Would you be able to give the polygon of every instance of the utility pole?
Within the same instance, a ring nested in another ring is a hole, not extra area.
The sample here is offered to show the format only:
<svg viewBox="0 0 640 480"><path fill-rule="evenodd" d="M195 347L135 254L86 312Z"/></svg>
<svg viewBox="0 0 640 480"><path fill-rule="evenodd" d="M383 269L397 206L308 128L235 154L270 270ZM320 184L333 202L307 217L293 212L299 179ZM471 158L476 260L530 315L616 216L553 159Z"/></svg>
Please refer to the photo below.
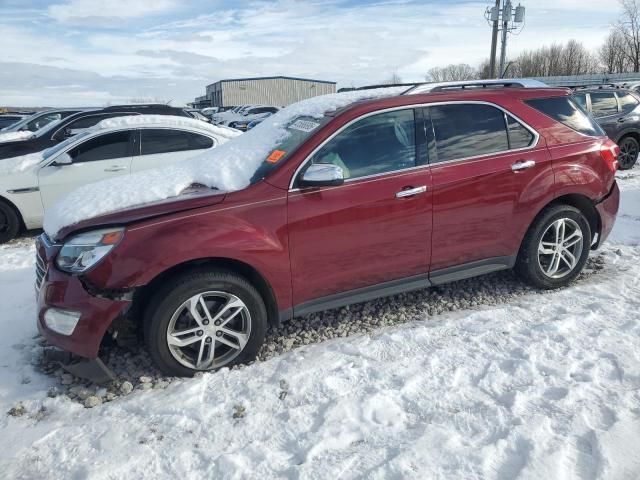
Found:
<svg viewBox="0 0 640 480"><path fill-rule="evenodd" d="M501 50L499 68L499 72L498 78L503 78L504 74L504 69L506 58L507 39L507 35L509 27L509 23L511 19L511 15L512 9L510 0L505 0L502 10L502 29Z"/></svg>
<svg viewBox="0 0 640 480"><path fill-rule="evenodd" d="M490 58L490 67L489 78L495 78L496 74L496 55L499 24L497 16L492 22L492 36ZM495 11L499 11L500 7L500 0L495 0Z"/></svg>
<svg viewBox="0 0 640 480"><path fill-rule="evenodd" d="M524 27L524 22L525 8L519 4L515 9L512 7L511 0L496 0L494 7L486 9L485 14L487 21L492 23L492 38L490 60L490 74L492 78L502 78L505 73L505 69L507 42L507 34L513 31ZM496 76L496 60L497 36L499 31L502 31L501 44L501 49L499 67Z"/></svg>

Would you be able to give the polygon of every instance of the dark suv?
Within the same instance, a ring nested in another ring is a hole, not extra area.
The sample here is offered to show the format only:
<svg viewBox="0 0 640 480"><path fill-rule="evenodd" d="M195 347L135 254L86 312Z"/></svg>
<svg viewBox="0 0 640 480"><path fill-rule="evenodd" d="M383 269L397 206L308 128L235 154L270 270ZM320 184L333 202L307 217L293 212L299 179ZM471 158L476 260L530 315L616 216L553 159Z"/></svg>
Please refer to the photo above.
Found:
<svg viewBox="0 0 640 480"><path fill-rule="evenodd" d="M118 210L107 209L99 216L77 222L76 207L99 197L101 206L119 202L148 181L140 177L128 185L97 184L84 195L81 191L47 213L45 232L37 241L37 327L50 343L86 358L97 358L103 338L116 338L127 316L139 326L154 362L169 375L186 375L253 360L262 344L267 326L319 311L514 267L532 285L545 289L565 286L579 275L591 250L598 248L610 233L618 210L619 192L615 179L618 148L591 118L573 103L568 89L489 87L466 90L452 89L435 93L383 96L384 91L352 92L307 100L286 108L264 121L261 127L247 132L181 171L179 183L197 167L203 170L191 179L195 186L179 196Z"/></svg>
<svg viewBox="0 0 640 480"><path fill-rule="evenodd" d="M7 158L15 157L41 151L53 146L62 141L87 128L94 126L101 121L108 118L131 115L149 114L183 116L193 118L193 116L187 113L184 109L165 105L147 104L149 105L132 105L110 106L104 108L78 112L59 121L51 123L49 127L38 131L33 137L23 140L0 143L0 160Z"/></svg>
<svg viewBox="0 0 640 480"><path fill-rule="evenodd" d="M598 123L612 140L620 146L619 165L620 170L630 169L635 165L640 149L640 101L637 92L627 89L604 86L583 88L576 90L573 96L574 100L591 113Z"/></svg>

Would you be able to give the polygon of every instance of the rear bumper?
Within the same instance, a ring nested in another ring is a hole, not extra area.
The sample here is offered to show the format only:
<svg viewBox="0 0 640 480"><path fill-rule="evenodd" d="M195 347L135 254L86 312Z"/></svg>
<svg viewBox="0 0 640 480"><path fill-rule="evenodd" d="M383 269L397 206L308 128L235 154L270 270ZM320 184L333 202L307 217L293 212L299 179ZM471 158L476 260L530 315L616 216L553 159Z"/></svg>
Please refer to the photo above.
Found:
<svg viewBox="0 0 640 480"><path fill-rule="evenodd" d="M605 242L613 228L619 207L620 197L620 191L616 181L614 181L612 188L608 195L595 205L595 207L599 215L600 221L600 229L597 244L592 248L597 249Z"/></svg>
<svg viewBox="0 0 640 480"><path fill-rule="evenodd" d="M125 300L115 300L94 296L88 293L78 277L72 276L59 271L53 266L52 257L46 253L48 249L39 243L38 248L39 263L45 267L40 286L37 291L37 326L39 331L50 344L85 358L96 358L105 332L116 318L126 313L132 302ZM71 335L64 335L53 330L46 325L44 317L49 308L55 308L69 312L79 313L80 317Z"/></svg>

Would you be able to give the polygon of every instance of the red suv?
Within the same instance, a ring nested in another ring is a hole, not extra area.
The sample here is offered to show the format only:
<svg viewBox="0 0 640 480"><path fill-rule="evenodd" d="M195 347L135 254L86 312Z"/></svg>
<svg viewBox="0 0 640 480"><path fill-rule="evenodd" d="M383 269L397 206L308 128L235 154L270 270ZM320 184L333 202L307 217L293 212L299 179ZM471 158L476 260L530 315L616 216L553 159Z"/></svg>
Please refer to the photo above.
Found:
<svg viewBox="0 0 640 480"><path fill-rule="evenodd" d="M300 115L283 126L289 131L255 171L248 187L228 193L196 187L187 195L103 215L62 229L52 237L44 234L37 241L38 328L50 343L83 357L97 358L103 338L116 335L126 315L138 322L153 360L169 375L186 375L253 360L264 340L266 328L297 316L514 267L523 278L540 289L565 286L581 272L590 251L601 245L611 230L618 209L619 191L614 177L619 149L563 89L496 87L492 88L462 88L357 101L321 117ZM261 135L259 127L244 135Z"/></svg>

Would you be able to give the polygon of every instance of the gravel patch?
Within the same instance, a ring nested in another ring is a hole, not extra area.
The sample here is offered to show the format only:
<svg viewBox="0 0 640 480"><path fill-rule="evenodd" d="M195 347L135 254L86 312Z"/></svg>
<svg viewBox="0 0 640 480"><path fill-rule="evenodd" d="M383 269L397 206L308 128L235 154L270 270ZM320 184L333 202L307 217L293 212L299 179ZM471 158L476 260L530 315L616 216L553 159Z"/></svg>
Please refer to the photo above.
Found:
<svg viewBox="0 0 640 480"><path fill-rule="evenodd" d="M524 283L510 270L483 276L367 302L296 318L268 331L264 344L258 355L257 361L264 361L293 349L331 339L369 333L379 329L412 321L425 321L448 312L476 309L506 303L525 294L532 293L544 295L548 292L535 290ZM155 368L143 345L139 345L137 351L131 351L115 346L106 349L101 358L116 376L116 380L107 385L96 385L67 373L54 362L47 361L43 354L37 367L41 371L56 378L57 384L46 393L50 396L64 395L88 408L93 408L131 394L138 390L165 389L178 377L167 377ZM578 281L582 281L606 267L604 257L601 253L591 257ZM285 399L289 387L284 380L280 385L280 398ZM233 416L240 419L244 413L244 408L238 408ZM43 351L49 348L40 337ZM11 415L20 415L21 411L19 407ZM232 368L247 368L246 364Z"/></svg>

